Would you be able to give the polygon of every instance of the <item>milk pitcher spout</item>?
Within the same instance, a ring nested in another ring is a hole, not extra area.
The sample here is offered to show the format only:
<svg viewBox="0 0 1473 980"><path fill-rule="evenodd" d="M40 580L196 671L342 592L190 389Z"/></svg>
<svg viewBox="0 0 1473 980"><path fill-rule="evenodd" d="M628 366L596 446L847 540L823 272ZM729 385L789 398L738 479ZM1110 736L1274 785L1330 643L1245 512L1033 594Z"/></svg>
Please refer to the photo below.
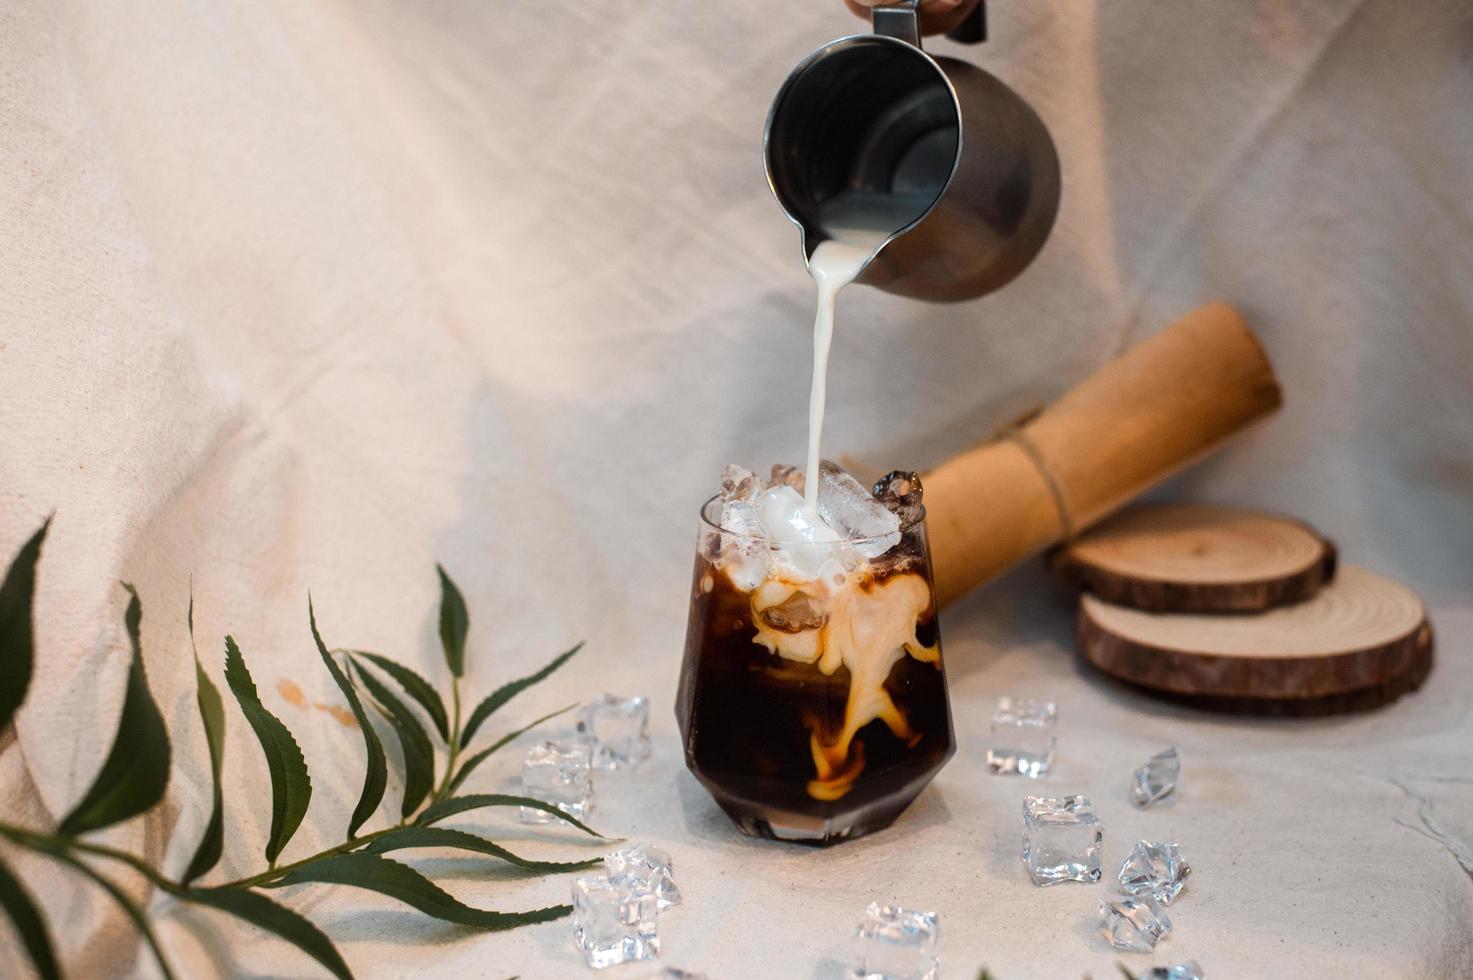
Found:
<svg viewBox="0 0 1473 980"><path fill-rule="evenodd" d="M765 127L764 154L769 183L781 206L800 230L806 259L822 241L857 230L884 241L856 280L896 294L934 301L968 300L992 292L1016 277L1039 253L1053 225L1060 199L1059 161L1052 139L1036 112L995 76L963 60L929 55L921 46L916 0L873 7L873 33L840 38L815 50L790 73L775 98Z"/></svg>

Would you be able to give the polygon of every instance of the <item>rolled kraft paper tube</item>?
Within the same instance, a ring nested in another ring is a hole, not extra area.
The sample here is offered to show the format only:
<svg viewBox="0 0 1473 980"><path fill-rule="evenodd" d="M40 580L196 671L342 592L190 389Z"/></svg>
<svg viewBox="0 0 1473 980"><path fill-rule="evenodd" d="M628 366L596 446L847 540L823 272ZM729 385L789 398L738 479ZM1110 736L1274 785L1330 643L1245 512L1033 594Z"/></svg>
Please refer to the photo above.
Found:
<svg viewBox="0 0 1473 980"><path fill-rule="evenodd" d="M1030 420L998 438L952 458L923 479L938 601L944 605L1028 556L1078 532L1218 447L1226 438L1281 406L1281 392L1262 346L1235 309L1219 301L1193 311L1109 363Z"/></svg>

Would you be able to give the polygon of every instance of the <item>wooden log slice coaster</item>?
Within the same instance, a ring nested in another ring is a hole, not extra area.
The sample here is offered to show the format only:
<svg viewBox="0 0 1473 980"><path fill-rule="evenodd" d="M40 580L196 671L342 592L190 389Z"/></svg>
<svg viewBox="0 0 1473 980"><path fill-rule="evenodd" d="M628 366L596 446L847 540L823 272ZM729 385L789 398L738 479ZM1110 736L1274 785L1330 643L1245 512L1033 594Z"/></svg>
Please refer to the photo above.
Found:
<svg viewBox="0 0 1473 980"><path fill-rule="evenodd" d="M1153 613L1110 604L1090 594L1081 595L1077 641L1084 659L1105 673L1131 684L1182 698L1215 700L1236 711L1260 702L1268 713L1319 713L1311 702L1319 700L1327 711L1384 703L1420 685L1432 666L1432 632L1421 599L1407 587L1356 566L1346 566L1313 600L1256 614L1226 616L1180 613Z"/></svg>
<svg viewBox="0 0 1473 980"><path fill-rule="evenodd" d="M1196 504L1133 507L1109 519L1051 553L1050 564L1055 576L1070 586L1090 591L1111 604L1162 612L1254 612L1311 599L1334 575L1337 551L1329 541L1306 524L1292 518L1246 509Z"/></svg>

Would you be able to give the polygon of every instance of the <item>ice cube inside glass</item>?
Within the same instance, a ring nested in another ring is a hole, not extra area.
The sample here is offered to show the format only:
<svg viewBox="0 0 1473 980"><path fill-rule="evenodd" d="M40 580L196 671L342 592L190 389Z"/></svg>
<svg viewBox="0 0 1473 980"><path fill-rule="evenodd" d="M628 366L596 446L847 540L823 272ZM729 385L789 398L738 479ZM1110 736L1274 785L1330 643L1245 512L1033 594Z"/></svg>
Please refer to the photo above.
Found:
<svg viewBox="0 0 1473 980"><path fill-rule="evenodd" d="M589 966L599 969L626 962L650 959L658 955L657 902L655 895L646 888L614 883L604 873L577 878L572 885L574 940Z"/></svg>
<svg viewBox="0 0 1473 980"><path fill-rule="evenodd" d="M1038 779L1047 774L1052 764L1056 742L1055 728L1057 715L1055 703L1018 698L1004 697L998 700L991 724L991 742L988 752L988 763L992 771L1001 774L1017 774Z"/></svg>
<svg viewBox="0 0 1473 980"><path fill-rule="evenodd" d="M1023 859L1033 882L1038 885L1050 885L1068 881L1097 882L1102 877L1101 860L1103 829L1087 796L1046 797L1025 797L1023 810L1025 831L1024 836Z"/></svg>
<svg viewBox="0 0 1473 980"><path fill-rule="evenodd" d="M856 928L848 974L849 980L935 980L937 973L936 951L939 939L939 920L936 913L916 910L876 902L870 905Z"/></svg>

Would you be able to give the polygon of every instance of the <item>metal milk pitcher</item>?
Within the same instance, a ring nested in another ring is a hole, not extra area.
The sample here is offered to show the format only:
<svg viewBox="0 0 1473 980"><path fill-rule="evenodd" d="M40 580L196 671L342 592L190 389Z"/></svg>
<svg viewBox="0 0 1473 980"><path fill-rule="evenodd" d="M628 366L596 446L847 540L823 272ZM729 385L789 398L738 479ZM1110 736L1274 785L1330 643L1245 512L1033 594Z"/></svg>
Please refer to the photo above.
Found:
<svg viewBox="0 0 1473 980"><path fill-rule="evenodd" d="M815 50L790 73L775 98L765 127L764 152L769 184L782 207L801 231L805 258L857 209L889 236L856 280L892 293L933 301L962 301L995 291L1018 275L1040 251L1053 224L1060 200L1059 161L1051 136L1034 110L996 77L967 62L922 51L916 0L872 8L874 33L840 38Z"/></svg>

